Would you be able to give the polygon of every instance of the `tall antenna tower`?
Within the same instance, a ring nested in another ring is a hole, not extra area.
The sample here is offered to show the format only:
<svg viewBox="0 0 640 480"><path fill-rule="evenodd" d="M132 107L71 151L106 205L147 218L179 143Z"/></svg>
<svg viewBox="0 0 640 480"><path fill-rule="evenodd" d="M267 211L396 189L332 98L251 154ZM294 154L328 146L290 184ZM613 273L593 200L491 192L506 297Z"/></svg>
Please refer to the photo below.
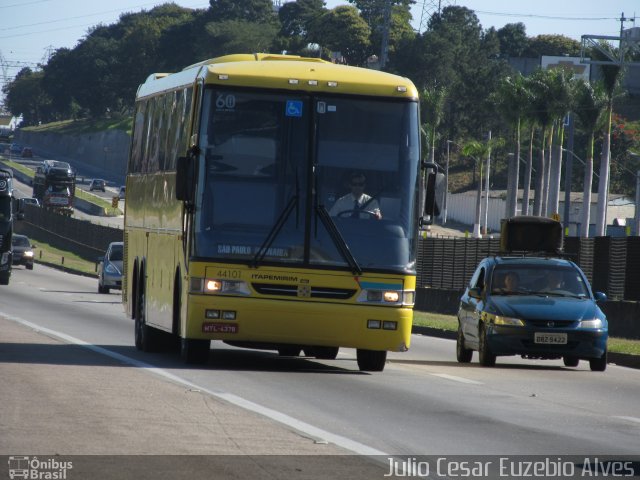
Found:
<svg viewBox="0 0 640 480"><path fill-rule="evenodd" d="M427 29L429 21L433 15L440 12L442 8L450 5L455 4L455 0L423 0L423 7L420 19L420 23L418 33L422 33Z"/></svg>

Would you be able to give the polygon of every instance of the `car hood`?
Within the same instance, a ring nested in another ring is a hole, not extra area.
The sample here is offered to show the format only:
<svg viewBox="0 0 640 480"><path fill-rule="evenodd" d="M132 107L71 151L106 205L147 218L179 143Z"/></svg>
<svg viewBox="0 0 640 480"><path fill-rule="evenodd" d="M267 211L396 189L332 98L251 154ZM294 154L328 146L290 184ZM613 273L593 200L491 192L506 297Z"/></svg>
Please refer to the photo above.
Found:
<svg viewBox="0 0 640 480"><path fill-rule="evenodd" d="M572 321L597 318L603 318L603 314L593 300L589 298L581 298L528 295L526 296L496 296L492 297L488 306L498 314L505 316L524 319L570 320Z"/></svg>

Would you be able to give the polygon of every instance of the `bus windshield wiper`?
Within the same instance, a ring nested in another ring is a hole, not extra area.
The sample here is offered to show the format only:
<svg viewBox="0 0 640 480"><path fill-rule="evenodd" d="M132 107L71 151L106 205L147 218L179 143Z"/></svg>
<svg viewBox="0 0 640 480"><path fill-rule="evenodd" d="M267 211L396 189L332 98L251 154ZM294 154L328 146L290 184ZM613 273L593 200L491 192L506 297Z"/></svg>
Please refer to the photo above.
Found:
<svg viewBox="0 0 640 480"><path fill-rule="evenodd" d="M318 205L316 209L318 216L327 230L334 243L345 260L351 268L354 274L361 275L362 271L355 258L352 254L346 242L326 209L323 205Z"/></svg>
<svg viewBox="0 0 640 480"><path fill-rule="evenodd" d="M259 265L263 260L268 250L279 233L293 210L297 204L298 200L298 196L297 194L291 197L291 198L280 215L264 241L256 253L250 265L255 268L259 267Z"/></svg>

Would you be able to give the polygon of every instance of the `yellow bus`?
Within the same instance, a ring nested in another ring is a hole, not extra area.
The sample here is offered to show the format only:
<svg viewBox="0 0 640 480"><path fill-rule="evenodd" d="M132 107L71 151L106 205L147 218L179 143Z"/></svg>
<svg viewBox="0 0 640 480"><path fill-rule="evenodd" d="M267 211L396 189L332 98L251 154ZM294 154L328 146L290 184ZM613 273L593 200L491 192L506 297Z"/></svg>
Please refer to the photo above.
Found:
<svg viewBox="0 0 640 480"><path fill-rule="evenodd" d="M423 186L426 166L421 160L418 91L409 79L382 72L340 65L313 58L267 54L235 54L207 60L173 74L152 74L138 89L127 178L125 210L123 300L127 314L135 321L135 347L152 352L177 344L186 363L206 363L213 339L235 346L275 350L282 356L304 355L326 359L335 359L340 346L357 349L357 364L362 371L383 371L388 351L405 351L409 348L415 296L418 224L431 216L433 203Z"/></svg>

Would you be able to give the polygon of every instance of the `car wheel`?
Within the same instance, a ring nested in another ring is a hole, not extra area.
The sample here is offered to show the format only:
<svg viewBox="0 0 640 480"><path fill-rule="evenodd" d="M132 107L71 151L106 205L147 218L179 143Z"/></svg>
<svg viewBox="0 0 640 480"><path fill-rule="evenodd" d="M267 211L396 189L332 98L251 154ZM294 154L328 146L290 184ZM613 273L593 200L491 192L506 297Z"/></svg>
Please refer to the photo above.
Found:
<svg viewBox="0 0 640 480"><path fill-rule="evenodd" d="M386 362L387 352L385 351L380 351L357 349L357 361L360 371L383 371Z"/></svg>
<svg viewBox="0 0 640 480"><path fill-rule="evenodd" d="M33 270L34 267L33 264L28 264L25 266L27 270Z"/></svg>
<svg viewBox="0 0 640 480"><path fill-rule="evenodd" d="M496 356L492 353L487 341L486 329L483 323L480 328L479 341L479 361L482 366L491 367L495 365L496 361Z"/></svg>
<svg viewBox="0 0 640 480"><path fill-rule="evenodd" d="M564 365L568 367L577 367L579 363L579 359L577 357L565 356L563 359Z"/></svg>
<svg viewBox="0 0 640 480"><path fill-rule="evenodd" d="M461 326L458 327L456 350L456 355L458 363L468 363L472 361L473 350L466 348L464 342L464 335L462 331Z"/></svg>
<svg viewBox="0 0 640 480"><path fill-rule="evenodd" d="M606 370L607 364L607 352L606 350L600 358L591 359L589 360L590 368L593 371L597 371L602 372Z"/></svg>

